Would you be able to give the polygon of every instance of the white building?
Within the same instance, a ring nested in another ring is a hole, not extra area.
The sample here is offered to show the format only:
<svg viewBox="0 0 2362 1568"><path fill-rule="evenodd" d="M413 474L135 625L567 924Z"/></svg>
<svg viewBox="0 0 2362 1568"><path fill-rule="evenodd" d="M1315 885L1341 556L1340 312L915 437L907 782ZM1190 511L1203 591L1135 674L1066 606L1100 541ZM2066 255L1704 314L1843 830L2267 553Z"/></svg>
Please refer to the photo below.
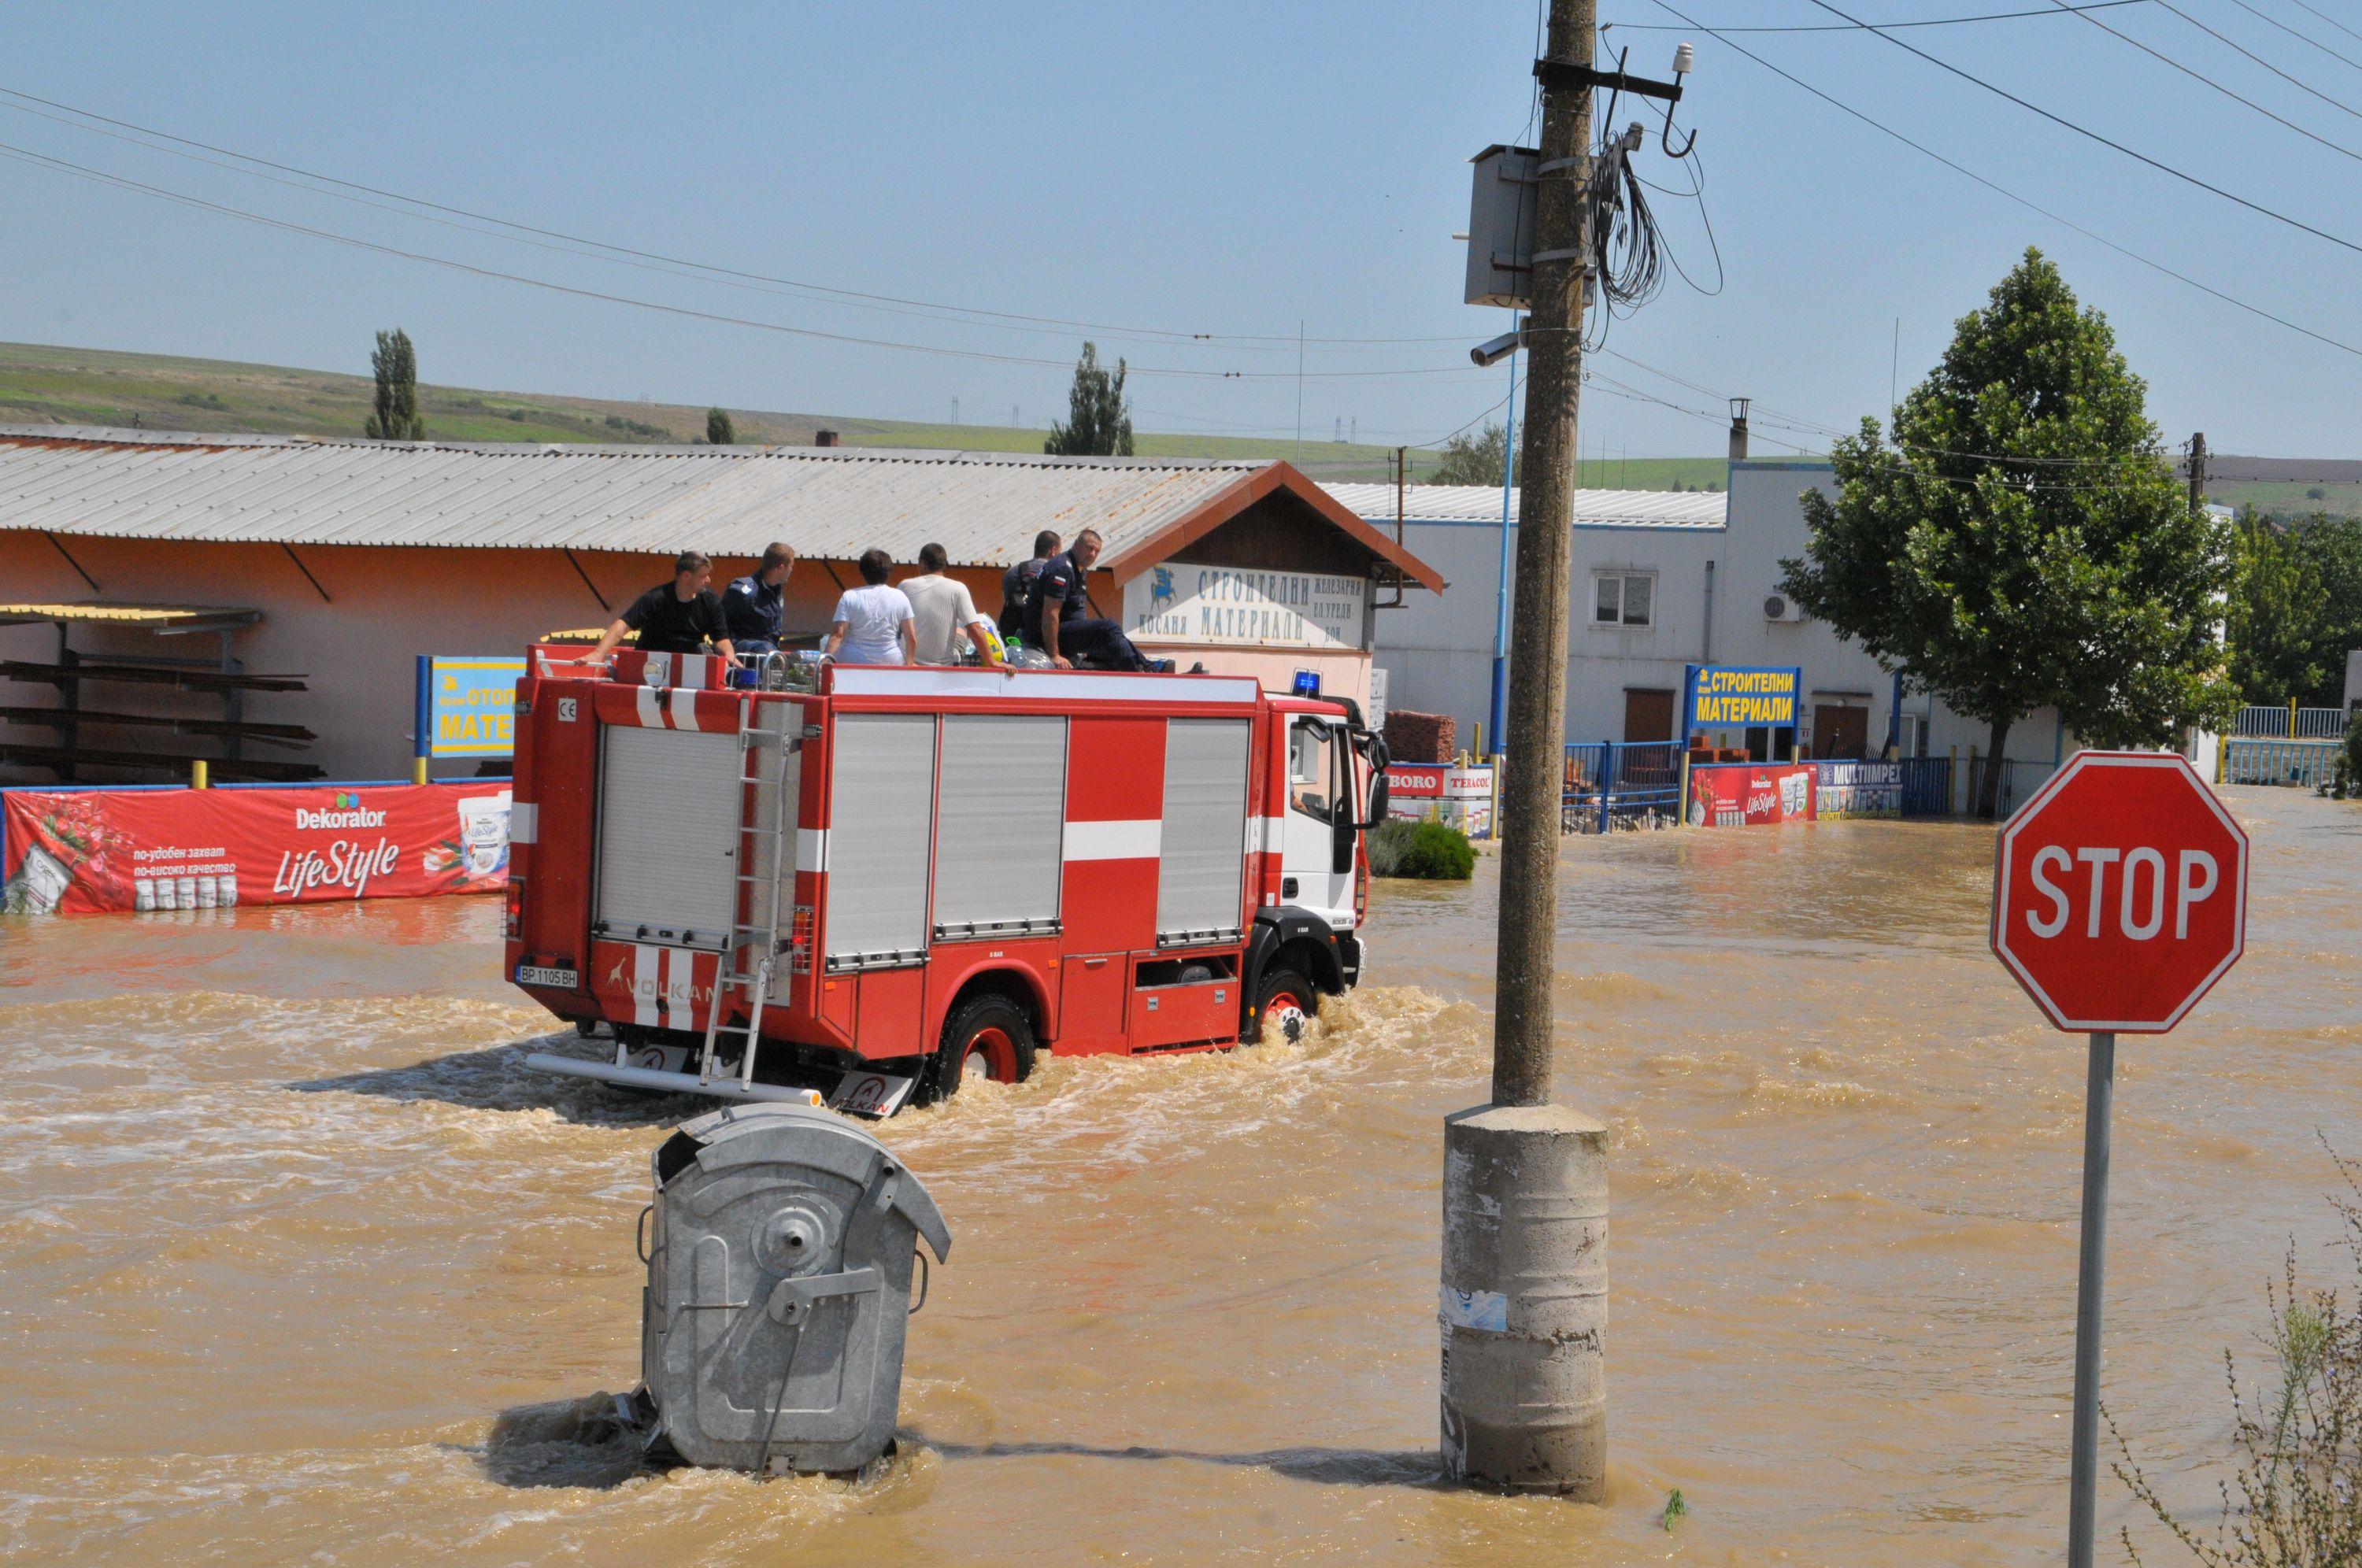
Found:
<svg viewBox="0 0 2362 1568"><path fill-rule="evenodd" d="M1741 461L1730 465L1727 492L1576 491L1566 739L1570 742L1672 740L1687 664L1800 666L1805 711L1795 742L1815 756L1878 756L1893 739L1905 756L1982 753L1990 738L1986 725L1959 717L1923 692L1898 698L1895 678L1824 624L1797 616L1779 593L1783 560L1805 554L1805 530L1800 498L1808 487L1835 493L1827 463ZM1375 664L1387 672L1389 707L1451 714L1465 745L1488 716L1503 533L1501 491L1487 487L1410 486L1402 493L1404 546L1448 580L1444 593L1417 597L1382 619ZM2006 749L2013 761L2041 766L2014 778L2019 799L2069 748L2056 712L2044 709L2014 725ZM1327 486L1349 508L1384 531L1396 526L1396 490L1388 484ZM1708 737L1716 745L1753 747L1759 755L1791 737L1735 733ZM1511 490L1508 547L1514 571L1516 497Z"/></svg>

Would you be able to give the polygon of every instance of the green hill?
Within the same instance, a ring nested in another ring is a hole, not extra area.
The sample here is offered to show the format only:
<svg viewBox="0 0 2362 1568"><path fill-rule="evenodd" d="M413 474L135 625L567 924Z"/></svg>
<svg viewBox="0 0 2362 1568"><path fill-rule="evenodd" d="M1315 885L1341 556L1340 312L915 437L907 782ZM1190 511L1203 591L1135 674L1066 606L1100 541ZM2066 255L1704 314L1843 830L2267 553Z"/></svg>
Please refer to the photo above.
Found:
<svg viewBox="0 0 2362 1568"><path fill-rule="evenodd" d="M0 424L62 424L200 432L359 436L374 385L366 376L258 364L35 345L0 344ZM705 407L420 385L420 406L431 438L474 442L583 442L684 445L702 441ZM818 429L833 429L847 446L1039 452L1043 430L977 425L935 425L733 408L728 411L740 444L811 446ZM1135 443L1141 457L1294 459L1308 473L1323 480L1385 480L1392 477L1392 448L1374 444L1307 440L1299 450L1291 439L1140 432ZM1645 489L1719 487L1727 477L1720 458L1635 458L1584 462L1578 482L1585 486ZM1434 449L1414 448L1408 456L1413 483L1440 460Z"/></svg>

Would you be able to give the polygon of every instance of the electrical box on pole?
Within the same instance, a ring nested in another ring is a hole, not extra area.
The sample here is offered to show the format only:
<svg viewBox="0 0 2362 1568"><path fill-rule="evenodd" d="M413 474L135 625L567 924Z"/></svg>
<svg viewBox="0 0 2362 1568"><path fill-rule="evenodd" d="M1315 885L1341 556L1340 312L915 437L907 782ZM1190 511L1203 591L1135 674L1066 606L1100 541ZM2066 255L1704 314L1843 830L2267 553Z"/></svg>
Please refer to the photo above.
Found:
<svg viewBox="0 0 2362 1568"><path fill-rule="evenodd" d="M1537 214L1538 149L1494 144L1473 157L1464 303L1521 310L1528 308Z"/></svg>

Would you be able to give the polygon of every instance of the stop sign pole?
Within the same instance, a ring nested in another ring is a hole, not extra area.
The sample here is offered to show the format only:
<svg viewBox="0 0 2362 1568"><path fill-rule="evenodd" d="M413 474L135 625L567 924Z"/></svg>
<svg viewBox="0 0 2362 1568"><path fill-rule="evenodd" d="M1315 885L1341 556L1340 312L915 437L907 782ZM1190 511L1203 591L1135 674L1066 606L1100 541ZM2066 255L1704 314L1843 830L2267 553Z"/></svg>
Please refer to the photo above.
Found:
<svg viewBox="0 0 2362 1568"><path fill-rule="evenodd" d="M1992 948L2057 1028L2090 1035L2075 1357L2069 1559L2071 1568L2090 1568L2092 1560L2105 1221L2116 1034L2166 1032L2235 963L2243 952L2247 863L2246 837L2188 761L2176 754L2080 751L2012 817L1997 838Z"/></svg>

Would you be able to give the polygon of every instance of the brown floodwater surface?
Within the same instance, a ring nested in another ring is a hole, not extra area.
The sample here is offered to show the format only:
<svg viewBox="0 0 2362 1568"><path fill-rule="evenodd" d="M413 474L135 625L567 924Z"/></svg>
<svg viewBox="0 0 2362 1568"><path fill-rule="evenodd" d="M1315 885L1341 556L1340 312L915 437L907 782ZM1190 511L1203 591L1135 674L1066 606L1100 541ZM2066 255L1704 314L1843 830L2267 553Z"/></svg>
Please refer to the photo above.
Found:
<svg viewBox="0 0 2362 1568"><path fill-rule="evenodd" d="M0 922L0 1551L29 1562L1191 1562L1225 1557L1396 1562L1978 1562L2056 1561L2064 1533L2084 1046L2049 1030L1984 947L1992 830L1936 823L1827 824L1568 841L1558 947L1559 1095L1614 1129L1609 1506L1488 1497L1440 1487L1435 1453L1440 1118L1485 1098L1495 880L1375 889L1365 988L1329 1006L1302 1044L1155 1061L1050 1060L1022 1087L977 1086L880 1129L938 1197L956 1242L911 1334L900 1455L870 1484L645 1470L589 1416L635 1379L640 1280L633 1238L654 1145L700 1106L525 1072L551 1021L502 983L495 900ZM2136 1455L2169 1496L2209 1517L2231 1432L2222 1350L2255 1363L2265 1279L2292 1245L2305 1275L2335 1279L2327 1139L2362 1154L2362 810L2287 791L2230 793L2255 842L2248 955L2177 1033L2121 1043L2103 1393ZM2114 1480L2103 1478L2102 1531L2152 1539ZM1658 1520L1673 1487L1691 1511L1670 1534Z"/></svg>

